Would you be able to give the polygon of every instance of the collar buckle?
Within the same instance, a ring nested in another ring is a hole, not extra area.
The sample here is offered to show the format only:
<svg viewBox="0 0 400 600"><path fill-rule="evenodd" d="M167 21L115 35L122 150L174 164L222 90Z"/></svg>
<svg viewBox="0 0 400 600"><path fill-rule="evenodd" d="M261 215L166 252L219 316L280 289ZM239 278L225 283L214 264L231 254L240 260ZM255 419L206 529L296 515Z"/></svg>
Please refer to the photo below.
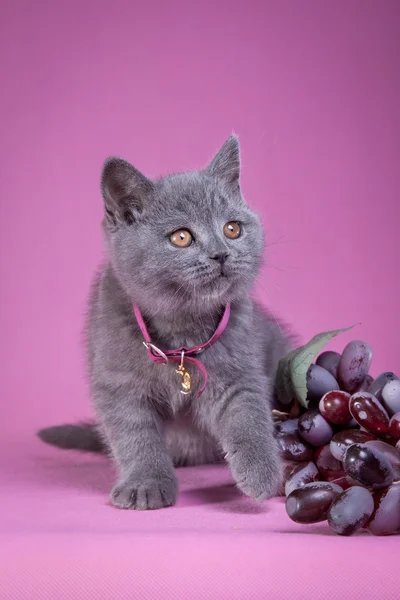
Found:
<svg viewBox="0 0 400 600"><path fill-rule="evenodd" d="M157 356L161 357L164 361L163 365L168 363L168 358L164 352L163 352L157 347L153 344L152 343L143 341L143 344L146 348L148 350L154 355L152 356Z"/></svg>

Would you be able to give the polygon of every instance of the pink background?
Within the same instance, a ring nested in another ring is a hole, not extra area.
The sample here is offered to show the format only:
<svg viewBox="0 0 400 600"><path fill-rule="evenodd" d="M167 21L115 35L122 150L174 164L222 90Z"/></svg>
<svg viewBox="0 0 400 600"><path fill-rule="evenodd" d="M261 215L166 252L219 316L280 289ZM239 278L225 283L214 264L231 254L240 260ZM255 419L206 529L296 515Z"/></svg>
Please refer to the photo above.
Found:
<svg viewBox="0 0 400 600"><path fill-rule="evenodd" d="M15 533L32 533L25 549L59 526L59 535L79 530L76 539L60 538L61 558L54 557L44 542L43 559L77 568L70 550L86 543L80 538L104 522L103 536L129 529L123 515L104 506L111 481L93 471L89 459L71 458L41 447L32 434L39 426L86 417L90 412L80 334L90 280L103 252L99 224L103 210L98 184L102 162L110 154L122 155L150 176L204 165L233 129L242 142L243 189L250 204L262 214L271 244L259 288L263 301L292 324L304 340L321 331L361 322L360 326L331 345L340 350L353 336L370 342L374 350L373 375L383 370L400 370L399 317L399 274L400 4L395 0L339 0L330 3L317 0L220 1L52 2L8 2L1 17L1 290L1 379L0 428L8 444L1 454L8 487L4 495L10 581L14 583L15 556L22 551ZM252 522L255 560L252 575L263 570L258 532L268 520L251 521L251 509L241 508L237 518L244 529ZM179 525L170 525L186 553L194 550L185 539L195 518L207 523L207 502L203 513L178 521L185 533L179 537ZM149 516L141 516L140 525L149 536L141 543L150 548ZM231 539L232 549L238 563L250 560ZM276 536L277 553L286 551L288 538ZM91 569L104 564L108 558L91 554ZM314 537L315 550L326 551L326 537ZM390 549L393 540L370 541L375 547ZM280 512L284 530L298 531ZM97 494L73 490L92 483ZM118 549L129 563L126 537ZM25 572L37 573L36 564L24 561ZM348 598L367 597L361 587ZM71 475L74 464L81 464L80 476ZM49 486L49 477L60 484L56 491ZM215 531L224 523L217 511ZM272 530L276 522L273 511L268 517ZM377 561L365 564L369 574ZM180 501L190 508L190 495ZM310 590L302 579L304 598ZM166 523L153 521L156 531ZM110 548L120 543L113 537Z"/></svg>

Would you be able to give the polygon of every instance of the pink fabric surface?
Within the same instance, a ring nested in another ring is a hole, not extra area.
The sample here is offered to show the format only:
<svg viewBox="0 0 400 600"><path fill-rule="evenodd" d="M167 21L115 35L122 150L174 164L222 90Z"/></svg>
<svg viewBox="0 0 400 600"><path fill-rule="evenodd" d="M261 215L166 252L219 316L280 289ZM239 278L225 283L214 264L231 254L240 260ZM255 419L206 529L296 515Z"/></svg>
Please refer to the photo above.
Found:
<svg viewBox="0 0 400 600"><path fill-rule="evenodd" d="M326 523L310 526L298 526L286 516L282 499L274 499L260 505L242 496L233 485L228 470L220 466L179 469L180 494L177 506L168 509L148 512L120 511L108 505L108 495L114 476L111 466L105 459L54 450L28 438L21 446L21 440L10 440L1 450L2 491L0 497L0 600L73 599L107 600L137 598L143 600L195 599L236 600L272 599L365 600L372 598L398 599L398 565L399 537L377 538L364 534L348 539L331 534Z"/></svg>

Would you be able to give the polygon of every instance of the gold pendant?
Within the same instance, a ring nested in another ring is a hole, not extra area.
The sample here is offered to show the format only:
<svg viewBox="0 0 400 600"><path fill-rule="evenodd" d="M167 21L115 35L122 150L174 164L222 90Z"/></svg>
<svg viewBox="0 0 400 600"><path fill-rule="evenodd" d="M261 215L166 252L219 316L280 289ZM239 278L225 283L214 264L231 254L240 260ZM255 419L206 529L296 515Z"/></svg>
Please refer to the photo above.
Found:
<svg viewBox="0 0 400 600"><path fill-rule="evenodd" d="M180 390L182 394L189 394L191 391L192 385L192 381L190 373L187 370L184 366L183 362L184 360L184 352L182 351L181 360L181 362L176 372L178 374L181 376L181 390Z"/></svg>

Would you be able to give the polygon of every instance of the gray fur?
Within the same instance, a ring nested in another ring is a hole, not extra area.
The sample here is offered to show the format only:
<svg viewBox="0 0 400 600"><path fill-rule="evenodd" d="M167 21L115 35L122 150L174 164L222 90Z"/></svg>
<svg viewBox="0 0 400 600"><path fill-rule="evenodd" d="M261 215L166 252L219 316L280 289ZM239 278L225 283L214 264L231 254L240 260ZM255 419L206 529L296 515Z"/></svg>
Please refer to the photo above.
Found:
<svg viewBox="0 0 400 600"><path fill-rule="evenodd" d="M85 423L79 424L55 426L46 428L41 430L37 433L38 437L43 441L49 444L54 445L62 449L73 449L97 453L107 453L107 447L104 443L100 433L94 424Z"/></svg>
<svg viewBox="0 0 400 600"><path fill-rule="evenodd" d="M109 158L104 167L101 186L106 209L103 228L109 261L99 272L92 290L87 331L88 362L92 394L99 430L90 429L91 440L100 449L100 435L119 468L119 480L111 493L112 504L121 508L152 509L173 505L178 491L173 465L201 464L226 459L238 486L244 493L260 501L276 493L280 478L280 466L271 417L271 381L279 360L290 348L289 339L273 318L250 299L250 291L261 265L263 250L263 235L259 219L245 203L239 186L240 163L238 138L231 136L208 167L198 172L177 174L151 182L123 159ZM229 324L219 341L200 355L209 377L205 393L196 400L196 391L201 385L201 376L195 367L189 367L194 381L194 393L185 396L180 393L176 365L156 365L149 360L132 309L132 302L138 304L147 323L153 343L164 350L206 342L216 328L225 304L230 301L232 308ZM180 228L190 229L196 241L186 249L171 245L169 234ZM223 226L229 221L241 222L242 235L233 241L224 237ZM223 266L215 259L220 253L229 255ZM41 438L56 444L53 437L42 432Z"/></svg>

